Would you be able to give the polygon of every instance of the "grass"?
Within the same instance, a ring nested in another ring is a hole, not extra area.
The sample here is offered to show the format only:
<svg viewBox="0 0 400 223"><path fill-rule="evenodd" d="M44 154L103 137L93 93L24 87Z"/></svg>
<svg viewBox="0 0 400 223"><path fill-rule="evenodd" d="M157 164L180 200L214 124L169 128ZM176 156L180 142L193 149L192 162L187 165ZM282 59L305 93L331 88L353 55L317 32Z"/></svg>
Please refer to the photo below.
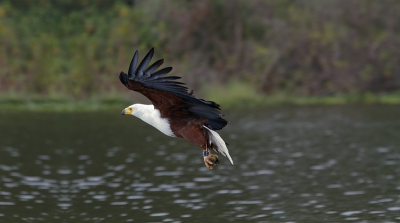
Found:
<svg viewBox="0 0 400 223"><path fill-rule="evenodd" d="M284 104L297 105L312 105L321 104L326 105L349 104L400 104L400 91L389 93L376 94L370 93L327 96L310 96L310 97L295 95L291 95L283 93L275 93L277 94L267 96L259 93L252 85L236 81L233 81L224 86L209 86L204 89L203 92L207 99L217 102L225 107L232 107L236 108L247 107L254 107L278 105Z"/></svg>
<svg viewBox="0 0 400 223"><path fill-rule="evenodd" d="M268 96L258 93L251 85L236 81L233 81L224 86L210 86L204 87L197 96L216 102L221 105L223 109L242 108L253 108L278 105L319 105L356 104L400 104L400 92L387 93L383 94L374 94L370 93L346 95L313 97L298 96L281 93ZM127 93L118 93L114 92L100 96L83 99L73 99L60 95L42 96L36 95L28 97L24 95L14 94L5 94L0 97L0 110L39 111L61 111L68 112L79 111L120 110L134 103L148 103L139 98L129 98ZM141 94L137 94L133 96L138 96Z"/></svg>
<svg viewBox="0 0 400 223"><path fill-rule="evenodd" d="M122 94L122 97L112 94L99 97L94 97L86 99L74 99L61 96L32 96L26 97L19 95L8 95L0 97L0 110L43 111L63 111L67 112L78 111L87 111L110 110L121 110L127 106L132 104L132 100L130 100Z"/></svg>

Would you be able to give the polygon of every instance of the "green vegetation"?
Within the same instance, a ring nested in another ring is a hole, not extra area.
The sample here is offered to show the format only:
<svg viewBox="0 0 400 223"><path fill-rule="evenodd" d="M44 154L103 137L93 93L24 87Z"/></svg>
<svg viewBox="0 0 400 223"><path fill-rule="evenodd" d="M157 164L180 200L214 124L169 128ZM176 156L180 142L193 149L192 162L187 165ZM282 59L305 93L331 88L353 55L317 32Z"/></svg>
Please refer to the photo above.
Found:
<svg viewBox="0 0 400 223"><path fill-rule="evenodd" d="M8 95L0 98L0 106L1 110L10 110L33 111L86 111L109 110L114 110L119 111L128 106L133 102L125 98L109 95L103 98L90 98L81 100L71 99L73 98L57 97L53 96L49 97L43 96L36 96L25 98L19 95Z"/></svg>
<svg viewBox="0 0 400 223"><path fill-rule="evenodd" d="M273 94L269 96L265 96L257 92L252 85L244 84L237 81L233 81L222 87L220 86L209 86L204 88L210 92L205 94L209 100L216 101L228 107L256 107L268 105L291 104L299 105L316 104L323 104L327 105L334 104L400 104L400 91L388 93L364 93L340 95L340 94L333 96L309 96L307 97L299 95L288 95L283 92Z"/></svg>
<svg viewBox="0 0 400 223"><path fill-rule="evenodd" d="M251 85L242 84L236 81L223 86L211 86L205 87L202 94L208 99L219 103L223 109L244 108L257 108L266 106L285 105L313 105L317 104L322 105L355 104L400 104L400 92L374 94L368 93L349 95L325 96L311 96L307 97L301 96L288 96L283 93L267 96L261 95L255 91ZM79 111L87 111L108 110L118 112L124 108L134 103L140 103L144 102L141 98L137 101L136 99L122 98L120 94L112 95L113 94L102 97L96 97L80 100L62 97L56 97L36 96L28 98L24 98L20 95L8 95L0 98L0 110L41 111L60 111L64 112ZM211 91L204 92L209 89Z"/></svg>
<svg viewBox="0 0 400 223"><path fill-rule="evenodd" d="M327 104L356 103L400 103L400 49L400 2L395 0L366 1L360 0L349 1L345 0L328 1L314 0L234 0L230 1L216 0L192 1L183 0L169 1L148 0L144 1L70 0L12 1L0 1L0 109L67 110L118 109L138 100L119 83L118 75L121 70L126 71L134 51L138 48L141 58L153 46L156 50L155 59L166 58L166 66L174 66L173 75L180 75L190 88L195 88L198 96L216 101L225 107L245 105L253 106L286 103L302 104L317 103Z"/></svg>

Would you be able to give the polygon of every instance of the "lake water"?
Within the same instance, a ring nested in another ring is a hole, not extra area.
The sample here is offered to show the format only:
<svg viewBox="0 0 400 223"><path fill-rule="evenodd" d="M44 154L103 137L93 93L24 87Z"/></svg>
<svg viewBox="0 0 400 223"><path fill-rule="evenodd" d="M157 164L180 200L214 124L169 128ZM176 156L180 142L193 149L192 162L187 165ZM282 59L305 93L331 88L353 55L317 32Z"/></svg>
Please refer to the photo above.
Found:
<svg viewBox="0 0 400 223"><path fill-rule="evenodd" d="M212 171L205 168L201 149L181 139L168 137L134 117L120 115L120 111L91 113L64 113L0 112L0 222L218 222L400 222L400 106L284 106L257 110L223 111L230 122L220 133L226 141L235 165L231 165L226 157L220 157L221 164Z"/></svg>

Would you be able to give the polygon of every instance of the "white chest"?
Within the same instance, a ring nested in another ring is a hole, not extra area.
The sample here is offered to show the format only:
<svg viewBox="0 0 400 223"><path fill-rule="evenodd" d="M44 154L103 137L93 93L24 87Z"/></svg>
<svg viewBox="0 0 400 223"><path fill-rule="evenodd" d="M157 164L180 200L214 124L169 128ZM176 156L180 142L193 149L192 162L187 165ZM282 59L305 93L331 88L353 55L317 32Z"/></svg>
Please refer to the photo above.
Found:
<svg viewBox="0 0 400 223"><path fill-rule="evenodd" d="M133 114L145 122L151 125L166 135L172 137L176 137L173 133L171 129L168 120L169 119L163 118L162 119L159 111L160 110L154 109L153 105L147 105L148 107L143 111L139 112L141 113Z"/></svg>

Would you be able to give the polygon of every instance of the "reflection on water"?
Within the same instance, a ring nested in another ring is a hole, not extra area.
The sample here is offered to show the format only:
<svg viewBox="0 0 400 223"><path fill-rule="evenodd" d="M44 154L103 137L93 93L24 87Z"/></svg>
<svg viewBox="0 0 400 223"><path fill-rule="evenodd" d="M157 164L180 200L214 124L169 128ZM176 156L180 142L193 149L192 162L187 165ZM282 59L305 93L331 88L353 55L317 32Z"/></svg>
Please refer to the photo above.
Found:
<svg viewBox="0 0 400 223"><path fill-rule="evenodd" d="M133 117L120 117L118 110L114 113L0 113L0 222L80 222L84 221L97 222L247 222L280 222L337 221L352 220L357 222L400 221L400 106L365 106L359 107L345 106L333 107L289 107L271 108L261 111L247 111L225 112L231 123L220 133L229 143L230 152L236 163L233 167L224 156L220 166L210 172L204 165L200 149L183 140L167 137Z"/></svg>

